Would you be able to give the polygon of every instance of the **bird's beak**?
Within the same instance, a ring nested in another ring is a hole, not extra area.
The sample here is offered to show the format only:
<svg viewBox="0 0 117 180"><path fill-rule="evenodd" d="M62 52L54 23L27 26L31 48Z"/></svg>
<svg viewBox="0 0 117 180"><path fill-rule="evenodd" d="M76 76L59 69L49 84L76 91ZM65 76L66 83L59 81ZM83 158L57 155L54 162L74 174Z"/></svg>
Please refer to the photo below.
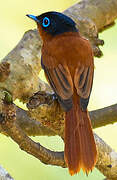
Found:
<svg viewBox="0 0 117 180"><path fill-rule="evenodd" d="M39 21L36 16L28 14L26 16L30 18L39 23Z"/></svg>

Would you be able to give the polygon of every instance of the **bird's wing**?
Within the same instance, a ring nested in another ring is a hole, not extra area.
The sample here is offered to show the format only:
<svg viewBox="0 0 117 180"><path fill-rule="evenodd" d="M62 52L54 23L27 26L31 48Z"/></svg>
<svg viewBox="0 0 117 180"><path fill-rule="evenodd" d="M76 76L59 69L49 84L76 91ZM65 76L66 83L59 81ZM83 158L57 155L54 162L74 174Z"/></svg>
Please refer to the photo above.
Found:
<svg viewBox="0 0 117 180"><path fill-rule="evenodd" d="M86 66L82 64L83 65L78 66L76 69L74 79L74 83L77 90L77 93L80 97L80 104L82 109L85 110L86 110L89 100L92 87L93 79L94 68L92 64L90 66Z"/></svg>
<svg viewBox="0 0 117 180"><path fill-rule="evenodd" d="M44 70L46 77L55 93L57 96L59 101L63 108L67 111L72 107L72 102L73 86L72 79L68 68L67 65L57 64L55 63L55 64L51 66L48 63L47 65L46 57L44 57L46 59L43 59L43 56L42 58L42 66ZM52 60L52 62L55 62L55 60L54 58L53 60L51 56L51 60L49 62L49 55L47 58L49 63Z"/></svg>
<svg viewBox="0 0 117 180"><path fill-rule="evenodd" d="M93 63L93 55L91 47L88 41L85 39L76 34L74 36L72 33L72 36L68 35L68 36L59 37L56 41L52 41L52 43L49 43L48 47L45 46L42 50L42 65L45 71L46 77L47 75L48 80L54 91L62 100L67 100L72 97L73 91L73 86L75 86L77 93L80 98L80 103L82 110L86 110L88 104L91 91L92 87L93 77L94 64ZM53 46L56 47L53 52ZM72 80L72 79L74 75L74 80ZM71 75L72 73L72 77L71 79Z"/></svg>

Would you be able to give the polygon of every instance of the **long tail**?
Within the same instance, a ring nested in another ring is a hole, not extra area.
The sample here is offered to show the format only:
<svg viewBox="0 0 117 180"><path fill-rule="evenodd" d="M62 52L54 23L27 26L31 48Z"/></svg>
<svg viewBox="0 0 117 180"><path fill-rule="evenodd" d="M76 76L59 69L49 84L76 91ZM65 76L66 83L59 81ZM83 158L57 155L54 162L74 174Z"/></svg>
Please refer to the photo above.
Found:
<svg viewBox="0 0 117 180"><path fill-rule="evenodd" d="M88 112L86 111L82 111L78 102L75 102L73 108L68 112L66 112L65 123L65 160L67 164L69 171L70 174L73 175L79 172L81 168L88 174L94 167L96 163L97 155L96 147L94 138L91 126L91 124L90 120L88 116Z"/></svg>

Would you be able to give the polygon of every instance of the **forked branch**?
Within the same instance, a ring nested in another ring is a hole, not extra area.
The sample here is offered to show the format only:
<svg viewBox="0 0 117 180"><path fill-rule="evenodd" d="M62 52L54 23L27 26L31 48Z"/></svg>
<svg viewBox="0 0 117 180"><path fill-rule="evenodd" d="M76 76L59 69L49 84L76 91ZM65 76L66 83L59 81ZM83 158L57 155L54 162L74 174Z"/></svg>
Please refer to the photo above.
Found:
<svg viewBox="0 0 117 180"><path fill-rule="evenodd" d="M41 66L40 59L41 40L36 30L30 30L24 34L23 38L13 50L2 60L2 64L0 66L0 107L1 113L0 122L0 131L11 137L15 142L19 144L20 148L31 154L46 164L57 165L65 168L64 156L64 152L54 152L47 149L31 140L27 135L49 135L60 135L63 139L64 129L64 113L61 109L56 102L52 102L52 100L48 92L51 92L50 87L39 79L38 75L41 70ZM98 32L102 30L107 26L114 23L114 21L117 17L117 0L97 0L84 0L63 12L72 17L76 22L80 32L84 36L90 40L94 53L94 55L100 57L102 53L98 45L103 45L105 41L98 39ZM117 179L117 154L101 139L95 134L95 138L98 149L99 155L98 161L96 167L109 179ZM93 128L99 127L105 125L109 123L113 123L117 121L117 104L109 107L91 112L90 115L92 122ZM14 101L17 98L24 102L28 102L29 98L36 92L41 91L41 94L37 94L32 97L35 98L33 104L31 99L28 105L30 113L14 106L15 105L3 102L5 95L4 91L9 92L12 96ZM40 105L44 100L45 104L44 103ZM43 93L44 90L45 96Z"/></svg>

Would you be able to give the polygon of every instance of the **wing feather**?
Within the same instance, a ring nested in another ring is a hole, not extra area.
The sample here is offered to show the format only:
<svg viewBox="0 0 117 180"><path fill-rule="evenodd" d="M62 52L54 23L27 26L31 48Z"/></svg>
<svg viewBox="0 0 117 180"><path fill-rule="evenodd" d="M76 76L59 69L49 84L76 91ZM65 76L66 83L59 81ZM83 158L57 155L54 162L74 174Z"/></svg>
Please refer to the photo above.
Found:
<svg viewBox="0 0 117 180"><path fill-rule="evenodd" d="M89 100L92 88L93 78L94 69L93 66L88 67L80 66L76 69L76 70L74 78L74 83L77 90L77 93L80 97L80 105L82 110L86 110L88 105Z"/></svg>
<svg viewBox="0 0 117 180"><path fill-rule="evenodd" d="M72 80L68 67L65 65L58 64L57 66L53 68L50 68L46 67L43 63L43 68L45 72L46 77L55 93L57 96L59 101L62 106L66 111L70 109L72 106L72 101L73 89L73 85Z"/></svg>

